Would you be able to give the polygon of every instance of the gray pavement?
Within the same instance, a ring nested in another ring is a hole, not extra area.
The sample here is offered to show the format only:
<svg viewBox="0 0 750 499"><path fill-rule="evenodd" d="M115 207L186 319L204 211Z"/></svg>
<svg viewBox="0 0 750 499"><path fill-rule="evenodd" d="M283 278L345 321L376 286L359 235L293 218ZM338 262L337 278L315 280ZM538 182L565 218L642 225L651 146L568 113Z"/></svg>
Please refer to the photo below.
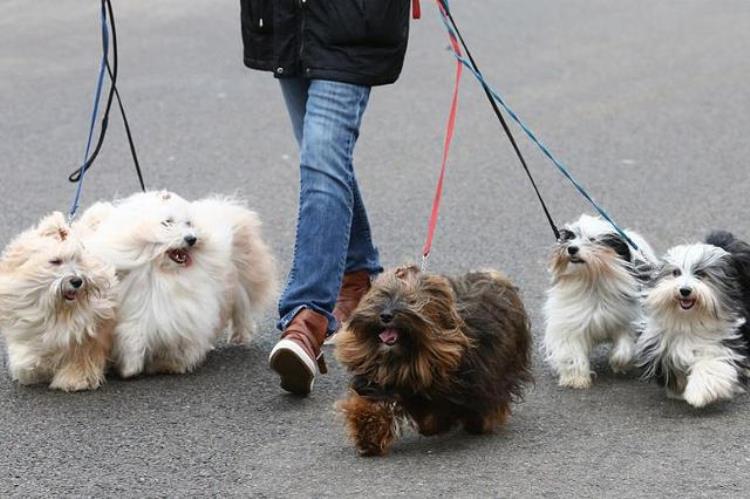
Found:
<svg viewBox="0 0 750 499"><path fill-rule="evenodd" d="M666 398L656 386L609 373L600 351L594 388L583 393L558 388L548 368L535 355L535 384L505 430L492 437L471 437L459 432L430 440L409 433L386 459L359 459L345 437L332 405L345 389L347 377L331 358L332 373L320 379L311 398L300 400L281 393L265 359L276 337L271 310L249 348L221 346L195 374L110 381L98 392L69 395L13 385L0 361L0 496L283 496L724 497L748 495L750 396L698 412ZM750 4L744 0L627 1L476 0L454 3L454 12L487 76L621 223L643 232L660 252L672 245L702 237L709 228L728 228L750 238L748 210L750 140ZM116 2L120 48L120 87L127 104L148 184L194 197L213 192L240 192L263 217L266 234L285 272L292 247L297 196L296 149L277 85L269 75L252 72L242 67L238 0L161 0L157 2ZM64 178L81 159L99 53L97 2L2 0L0 4L0 240L2 244L50 210L66 210L74 188ZM426 0L423 20L414 24L404 75L396 85L374 90L358 150L357 170L385 264L392 265L415 259L421 245L436 177L454 67L433 4ZM431 269L451 273L488 265L504 269L521 287L538 339L551 234L478 86L467 75ZM84 202L127 194L137 188L119 119L114 118L105 149L87 181ZM555 215L563 222L588 208L541 155L522 142Z"/></svg>

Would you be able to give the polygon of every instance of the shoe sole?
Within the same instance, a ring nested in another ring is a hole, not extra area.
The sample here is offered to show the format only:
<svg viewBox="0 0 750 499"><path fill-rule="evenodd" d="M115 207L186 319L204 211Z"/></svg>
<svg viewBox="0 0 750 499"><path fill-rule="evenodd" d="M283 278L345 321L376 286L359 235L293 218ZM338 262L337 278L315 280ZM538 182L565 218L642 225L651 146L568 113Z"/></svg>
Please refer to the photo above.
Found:
<svg viewBox="0 0 750 499"><path fill-rule="evenodd" d="M312 390L317 372L317 368L314 361L310 358L302 348L294 342L287 340L281 340L274 348L269 357L269 365L281 378L281 388L291 393L298 395L308 395Z"/></svg>

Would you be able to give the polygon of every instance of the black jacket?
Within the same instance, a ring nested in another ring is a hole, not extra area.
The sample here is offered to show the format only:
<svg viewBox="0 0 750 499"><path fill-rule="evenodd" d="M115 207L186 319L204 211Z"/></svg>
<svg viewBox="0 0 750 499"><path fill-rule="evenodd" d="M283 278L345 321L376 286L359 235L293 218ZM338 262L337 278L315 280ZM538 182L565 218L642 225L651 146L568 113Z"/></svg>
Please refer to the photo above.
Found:
<svg viewBox="0 0 750 499"><path fill-rule="evenodd" d="M369 86L393 83L400 74L408 41L410 0L241 0L241 15L245 65L251 68L272 71L279 77L302 76L306 78L324 79Z"/></svg>

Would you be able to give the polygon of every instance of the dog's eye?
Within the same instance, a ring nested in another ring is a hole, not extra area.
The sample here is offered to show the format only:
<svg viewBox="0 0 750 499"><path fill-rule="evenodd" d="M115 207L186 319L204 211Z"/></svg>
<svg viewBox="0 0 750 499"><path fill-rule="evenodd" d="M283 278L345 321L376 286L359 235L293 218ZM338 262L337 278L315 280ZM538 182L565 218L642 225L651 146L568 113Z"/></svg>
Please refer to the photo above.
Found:
<svg viewBox="0 0 750 499"><path fill-rule="evenodd" d="M682 275L682 273L680 269L674 269L672 272L672 276L674 277L678 277Z"/></svg>
<svg viewBox="0 0 750 499"><path fill-rule="evenodd" d="M575 234L571 231L566 229L564 229L560 231L559 236L560 241L567 241L571 240L575 238Z"/></svg>
<svg viewBox="0 0 750 499"><path fill-rule="evenodd" d="M694 270L694 275L699 278L703 278L706 277L706 272L703 270L696 270L695 272Z"/></svg>
<svg viewBox="0 0 750 499"><path fill-rule="evenodd" d="M57 258L50 260L49 263L54 266L58 266L62 264L62 259L60 258Z"/></svg>
<svg viewBox="0 0 750 499"><path fill-rule="evenodd" d="M193 225L191 221L187 221L186 224L187 227L192 227Z"/></svg>
<svg viewBox="0 0 750 499"><path fill-rule="evenodd" d="M171 226L174 222L173 218L169 218L163 221L162 222L162 226L167 227Z"/></svg>

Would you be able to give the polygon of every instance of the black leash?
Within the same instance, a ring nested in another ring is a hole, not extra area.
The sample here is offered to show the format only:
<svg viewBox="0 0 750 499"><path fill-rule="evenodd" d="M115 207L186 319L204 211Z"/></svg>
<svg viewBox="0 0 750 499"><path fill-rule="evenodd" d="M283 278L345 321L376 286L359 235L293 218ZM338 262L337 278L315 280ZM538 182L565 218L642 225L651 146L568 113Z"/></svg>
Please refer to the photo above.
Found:
<svg viewBox="0 0 750 499"><path fill-rule="evenodd" d="M68 181L73 182L78 182L80 178L81 174L85 174L92 166L102 148L108 127L109 121L109 115L114 96L117 98L118 105L123 121L131 153L141 190L145 192L146 189L132 134L121 97L116 85L118 70L118 55L116 31L112 5L110 0L102 0L102 6L106 6L108 13L111 31L112 51L112 63L110 66L109 54L105 54L107 71L111 82L104 114L103 115L99 136L94 150L84 164L69 175Z"/></svg>
<svg viewBox="0 0 750 499"><path fill-rule="evenodd" d="M529 169L525 159L521 152L513 135L486 82L480 78L483 89L494 111L522 166L533 188L550 226L556 239L560 239L560 233L551 215L538 187L534 178ZM482 75L453 17L446 0L438 0L442 6L442 10L449 21L450 27L455 33L459 40L474 71L481 77Z"/></svg>

